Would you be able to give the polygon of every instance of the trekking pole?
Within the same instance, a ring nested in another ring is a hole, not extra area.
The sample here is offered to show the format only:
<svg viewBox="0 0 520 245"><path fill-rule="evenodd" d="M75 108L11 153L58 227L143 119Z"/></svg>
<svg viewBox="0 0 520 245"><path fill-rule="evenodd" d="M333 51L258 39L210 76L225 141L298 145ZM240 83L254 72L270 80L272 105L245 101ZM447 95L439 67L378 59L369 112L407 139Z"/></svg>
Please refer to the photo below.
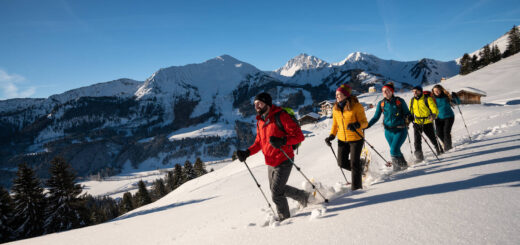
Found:
<svg viewBox="0 0 520 245"><path fill-rule="evenodd" d="M340 170L343 175L343 176L346 181L346 183L347 185L351 183L347 180L345 173L344 175L344 173L343 169L338 165ZM338 159L336 155L334 150L333 149L332 145L329 145L332 151L332 152L338 162Z"/></svg>
<svg viewBox="0 0 520 245"><path fill-rule="evenodd" d="M420 134L422 138L426 143L432 152L439 162L440 162L440 160L435 152L427 140L422 133L423 131L424 133L424 128L422 124L421 125L421 129L422 129Z"/></svg>
<svg viewBox="0 0 520 245"><path fill-rule="evenodd" d="M434 133L437 144L438 145L440 150L444 151L444 145L441 146L441 142L440 144L441 141L438 136L437 129L437 125L434 120L433 122L432 120L432 122L434 129Z"/></svg>
<svg viewBox="0 0 520 245"><path fill-rule="evenodd" d="M382 158L385 162L387 164L384 164L388 167L392 166L392 163L388 161L373 147L364 137L359 134L360 133L356 131L358 130L353 131L356 132L364 141L366 143Z"/></svg>
<svg viewBox="0 0 520 245"><path fill-rule="evenodd" d="M277 214L275 213L273 208L272 207L265 194L261 188L261 186L256 179L253 174L249 167L245 161L244 159L244 163L248 170L255 182L257 186L261 192L269 207L273 213L273 215Z"/></svg>
<svg viewBox="0 0 520 245"><path fill-rule="evenodd" d="M411 154L412 158L414 156L413 152L410 138L409 133L409 129L407 125L407 137L409 142L410 152L411 150Z"/></svg>
<svg viewBox="0 0 520 245"><path fill-rule="evenodd" d="M325 200L325 203L327 203L329 202L327 198L325 198L325 197L316 187L306 176L294 162L286 153L283 149L279 148L280 151L292 162L294 166L302 175L311 185L313 189L319 193L321 197Z"/></svg>
<svg viewBox="0 0 520 245"><path fill-rule="evenodd" d="M470 140L471 141L472 141L469 131L464 119L463 115L459 106L459 104L456 104L462 119L465 127L468 134L468 136Z"/></svg>

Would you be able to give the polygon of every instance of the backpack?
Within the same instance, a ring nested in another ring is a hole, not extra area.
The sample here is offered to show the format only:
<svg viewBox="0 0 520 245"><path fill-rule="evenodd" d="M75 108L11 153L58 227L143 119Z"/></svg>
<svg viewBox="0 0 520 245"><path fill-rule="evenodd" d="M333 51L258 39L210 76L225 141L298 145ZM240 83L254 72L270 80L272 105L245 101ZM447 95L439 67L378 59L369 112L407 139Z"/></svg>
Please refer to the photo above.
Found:
<svg viewBox="0 0 520 245"><path fill-rule="evenodd" d="M396 99L396 104L399 110L398 114L396 115L399 116L403 117L403 113L401 99L400 97L395 97ZM380 104L381 109L384 115L384 111L385 99L383 99Z"/></svg>
<svg viewBox="0 0 520 245"><path fill-rule="evenodd" d="M423 97L425 104L427 108L430 112L431 115L431 109L430 111L429 105L428 98L433 96L430 95L432 95L431 91L423 91L423 95L424 95ZM411 102L410 103L411 113L413 116L413 103L415 98L412 98ZM435 100L436 99L432 99L433 102L436 103Z"/></svg>
<svg viewBox="0 0 520 245"><path fill-rule="evenodd" d="M295 116L295 113L291 108L287 107L282 107L281 106L282 110L278 112L274 115L275 121L275 123L280 130L287 134L287 133L280 119L280 114L286 112L290 117L298 126L300 129L300 127L299 123ZM298 148L301 144L301 141L300 143L293 145L292 146L293 150L297 150Z"/></svg>

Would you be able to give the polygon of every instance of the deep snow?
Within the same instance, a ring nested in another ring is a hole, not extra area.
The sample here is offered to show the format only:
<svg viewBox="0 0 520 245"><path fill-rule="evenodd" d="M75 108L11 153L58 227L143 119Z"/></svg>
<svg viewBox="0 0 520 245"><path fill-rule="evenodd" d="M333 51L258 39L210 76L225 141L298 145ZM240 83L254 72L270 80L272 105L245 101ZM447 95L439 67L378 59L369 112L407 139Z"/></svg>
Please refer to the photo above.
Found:
<svg viewBox="0 0 520 245"><path fill-rule="evenodd" d="M428 149L423 145L427 160L395 175L385 176L388 170L373 152L368 179L363 190L347 193L332 199L325 211L321 205L315 205L297 212L296 203L289 201L295 215L277 226L265 226L267 205L244 165L236 160L213 172L189 182L156 202L133 211L111 222L84 228L16 242L16 244L262 244L403 244L517 244L520 238L520 212L518 204L520 200L520 114L520 95L518 71L520 67L520 53L465 76L457 76L442 83L449 89L472 87L485 91L487 95L481 105L463 105L461 108L473 141L469 141L467 133L457 110L453 131L454 149L440 156L441 162L435 160ZM332 188L343 178L328 147L322 141L329 133L331 122L328 118L315 125L304 125L303 129L310 132L300 149L295 161L306 175ZM268 197L267 171L261 152L246 160ZM366 132L368 141L387 158L389 154L380 121ZM301 187L304 179L294 168L289 181L290 185ZM361 102L372 103L378 95L365 95L360 97ZM401 148L406 157L410 160L410 147L407 141ZM411 92L397 94L409 101ZM375 110L367 110L367 118L371 118Z"/></svg>

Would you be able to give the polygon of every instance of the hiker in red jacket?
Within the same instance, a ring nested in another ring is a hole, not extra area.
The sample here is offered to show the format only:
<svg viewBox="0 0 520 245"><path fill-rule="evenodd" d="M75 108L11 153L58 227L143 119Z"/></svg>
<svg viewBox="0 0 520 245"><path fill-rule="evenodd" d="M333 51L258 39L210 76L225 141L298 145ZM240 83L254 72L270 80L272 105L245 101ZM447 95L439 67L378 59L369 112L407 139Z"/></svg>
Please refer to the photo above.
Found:
<svg viewBox="0 0 520 245"><path fill-rule="evenodd" d="M255 97L254 104L257 115L257 133L255 141L247 150L238 150L237 155L238 159L243 162L250 156L262 150L268 170L269 183L273 201L275 203L280 221L290 217L289 207L286 197L289 197L299 202L303 208L307 205L310 194L302 190L286 185L292 169L293 163L283 154L281 150L285 151L290 158L294 160L294 154L292 146L301 142L304 140L304 136L299 126L291 119L290 115L277 106L272 104L272 98L268 93L262 92ZM284 133L275 123L275 115L280 112L279 117L285 131Z"/></svg>

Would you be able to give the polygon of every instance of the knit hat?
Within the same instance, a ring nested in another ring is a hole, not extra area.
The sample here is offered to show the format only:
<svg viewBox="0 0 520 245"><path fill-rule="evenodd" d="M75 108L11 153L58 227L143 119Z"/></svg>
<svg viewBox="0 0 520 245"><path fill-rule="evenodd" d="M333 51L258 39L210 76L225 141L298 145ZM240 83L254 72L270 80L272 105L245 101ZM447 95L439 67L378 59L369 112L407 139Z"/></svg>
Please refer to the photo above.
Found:
<svg viewBox="0 0 520 245"><path fill-rule="evenodd" d="M346 97L350 97L351 95L352 90L350 86L346 84L344 84L337 88L339 89L335 90L338 91L345 95Z"/></svg>
<svg viewBox="0 0 520 245"><path fill-rule="evenodd" d="M270 106L272 106L272 97L270 96L271 95L265 92L263 92L255 96L255 101L257 100L261 101L266 104Z"/></svg>
<svg viewBox="0 0 520 245"><path fill-rule="evenodd" d="M422 86L419 85L412 88L414 89L411 90L417 90L421 91L422 94L423 90Z"/></svg>
<svg viewBox="0 0 520 245"><path fill-rule="evenodd" d="M385 88L385 87L393 92L392 93L396 92L395 91L393 83L388 83L384 85L383 88Z"/></svg>

